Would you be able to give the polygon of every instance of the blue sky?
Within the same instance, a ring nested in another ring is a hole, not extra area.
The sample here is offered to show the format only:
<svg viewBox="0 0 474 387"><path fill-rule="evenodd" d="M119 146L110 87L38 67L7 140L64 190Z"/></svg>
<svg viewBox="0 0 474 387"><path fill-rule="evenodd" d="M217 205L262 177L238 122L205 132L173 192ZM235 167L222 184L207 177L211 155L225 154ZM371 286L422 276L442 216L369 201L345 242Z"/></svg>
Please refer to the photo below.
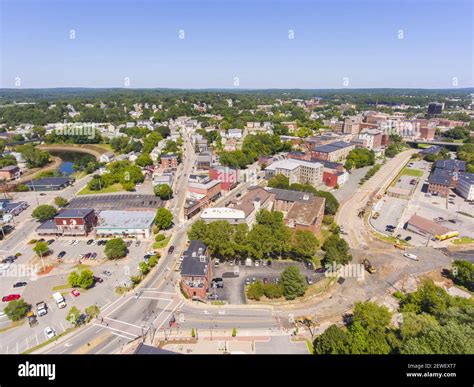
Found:
<svg viewBox="0 0 474 387"><path fill-rule="evenodd" d="M473 87L473 2L469 0L408 0L256 1L231 1L73 0L51 1L0 0L0 87L15 87L15 78L20 77L22 87L123 87L125 78L129 79L129 87L233 88L237 76L240 88L342 88L346 76L349 88L372 87L408 87L453 88L453 78L457 78L457 87ZM294 39L288 39L289 30L294 30ZM179 39L179 30L184 30L185 38ZM71 29L75 31L75 39L69 39ZM399 30L403 30L403 39L398 39Z"/></svg>

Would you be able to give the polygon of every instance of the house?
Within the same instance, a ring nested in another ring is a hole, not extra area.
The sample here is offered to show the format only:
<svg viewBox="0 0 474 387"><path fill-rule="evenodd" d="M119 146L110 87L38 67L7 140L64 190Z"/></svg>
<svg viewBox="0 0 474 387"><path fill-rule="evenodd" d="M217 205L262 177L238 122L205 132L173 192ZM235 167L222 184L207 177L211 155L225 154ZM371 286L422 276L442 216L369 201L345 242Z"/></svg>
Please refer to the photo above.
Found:
<svg viewBox="0 0 474 387"><path fill-rule="evenodd" d="M229 191L236 187L238 183L238 170L232 168L221 166L217 166L209 168L209 178L215 180L221 181L221 189L225 191Z"/></svg>
<svg viewBox="0 0 474 387"><path fill-rule="evenodd" d="M106 152L99 157L99 161L101 162L108 163L114 160L115 158L115 154L112 152Z"/></svg>
<svg viewBox="0 0 474 387"><path fill-rule="evenodd" d="M124 211L114 210L103 210L98 213L97 218L97 224L95 228L96 235L102 237L106 236L111 237L115 236L149 238L152 233L152 228L156 214L155 211L145 210L128 210Z"/></svg>
<svg viewBox="0 0 474 387"><path fill-rule="evenodd" d="M19 167L15 165L11 165L0 169L0 180L9 181L16 179L20 179L21 171Z"/></svg>
<svg viewBox="0 0 474 387"><path fill-rule="evenodd" d="M204 300L208 291L212 276L212 270L211 259L209 255L208 248L204 242L200 240L192 240L187 249L183 254L183 258L181 268L181 281L180 283L182 291L191 299L199 299Z"/></svg>
<svg viewBox="0 0 474 387"><path fill-rule="evenodd" d="M71 184L71 180L67 177L46 177L48 178L43 178L32 180L25 184L29 189L31 191L54 191L63 189Z"/></svg>
<svg viewBox="0 0 474 387"><path fill-rule="evenodd" d="M81 236L85 236L90 233L97 222L96 215L94 209L62 209L53 219L56 226L57 232L58 235Z"/></svg>

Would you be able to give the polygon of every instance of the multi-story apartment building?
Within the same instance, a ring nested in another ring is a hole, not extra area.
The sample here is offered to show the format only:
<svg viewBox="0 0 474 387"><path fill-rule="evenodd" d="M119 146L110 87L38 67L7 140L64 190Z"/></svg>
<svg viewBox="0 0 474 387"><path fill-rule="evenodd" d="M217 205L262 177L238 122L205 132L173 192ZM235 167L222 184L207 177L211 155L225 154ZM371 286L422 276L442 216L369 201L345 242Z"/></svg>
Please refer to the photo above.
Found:
<svg viewBox="0 0 474 387"><path fill-rule="evenodd" d="M181 269L181 280L180 284L182 290L189 298L194 299L198 298L204 300L210 284L212 276L212 266L210 263L210 256L206 244L200 240L191 241L187 250L183 254L183 259Z"/></svg>
<svg viewBox="0 0 474 387"><path fill-rule="evenodd" d="M375 149L381 147L382 141L382 133L380 130L376 129L363 129L359 134L358 138L366 141L366 147L369 149Z"/></svg>
<svg viewBox="0 0 474 387"><path fill-rule="evenodd" d="M312 158L330 161L335 162L339 162L345 160L351 150L355 149L355 145L347 142L341 141L337 141L329 144L324 145L314 148L312 154Z"/></svg>
<svg viewBox="0 0 474 387"><path fill-rule="evenodd" d="M464 198L468 201L474 201L474 174L470 173L460 173L458 177L457 185L456 187L456 191Z"/></svg>
<svg viewBox="0 0 474 387"><path fill-rule="evenodd" d="M274 176L281 174L288 177L290 184L296 183L305 184L309 184L315 187L319 186L322 182L323 174L323 165L320 163L294 159L287 159L274 162L265 169L265 177L269 179Z"/></svg>

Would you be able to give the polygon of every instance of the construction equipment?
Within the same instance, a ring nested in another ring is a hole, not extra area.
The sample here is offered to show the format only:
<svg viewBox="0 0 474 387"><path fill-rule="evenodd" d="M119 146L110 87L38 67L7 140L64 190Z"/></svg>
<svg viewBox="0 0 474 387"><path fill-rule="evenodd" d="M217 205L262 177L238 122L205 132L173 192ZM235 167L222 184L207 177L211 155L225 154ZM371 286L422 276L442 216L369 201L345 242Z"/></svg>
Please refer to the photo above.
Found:
<svg viewBox="0 0 474 387"><path fill-rule="evenodd" d="M363 261L363 263L365 270L372 274L376 273L376 269L375 268L366 257Z"/></svg>
<svg viewBox="0 0 474 387"><path fill-rule="evenodd" d="M309 315L305 316L301 316L294 318L295 324L298 328L299 324L300 324L307 327L311 335L313 336L313 328L317 328L320 324L315 321L313 317L314 316Z"/></svg>

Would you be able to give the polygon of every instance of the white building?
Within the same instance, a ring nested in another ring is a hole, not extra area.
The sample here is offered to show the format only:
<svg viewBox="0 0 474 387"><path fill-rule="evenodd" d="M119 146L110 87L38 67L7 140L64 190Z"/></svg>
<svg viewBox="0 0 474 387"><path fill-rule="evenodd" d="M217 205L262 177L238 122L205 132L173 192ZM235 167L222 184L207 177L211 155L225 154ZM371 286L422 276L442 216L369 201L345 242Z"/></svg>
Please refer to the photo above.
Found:
<svg viewBox="0 0 474 387"><path fill-rule="evenodd" d="M376 129L363 129L359 134L358 139L366 141L367 147L367 148L372 150L376 147L380 146L381 141L382 137L382 133L380 130ZM378 137L379 141L376 140Z"/></svg>
<svg viewBox="0 0 474 387"><path fill-rule="evenodd" d="M464 198L468 201L473 201L474 199L474 174L470 173L459 173L458 178L457 186L456 187L456 191Z"/></svg>
<svg viewBox="0 0 474 387"><path fill-rule="evenodd" d="M108 210L99 212L97 226L95 226L96 236L125 236L146 238L150 237L155 217L155 211L124 211Z"/></svg>
<svg viewBox="0 0 474 387"><path fill-rule="evenodd" d="M208 223L215 221L223 220L227 221L231 224L236 224L245 223L246 216L244 211L236 209L224 207L207 208L203 211L201 215L201 219Z"/></svg>
<svg viewBox="0 0 474 387"><path fill-rule="evenodd" d="M265 177L268 179L279 174L286 176L289 180L289 184L297 183L302 184L309 184L316 187L322 184L323 178L323 164L316 162L311 162L294 159L285 159L274 162L265 169Z"/></svg>
<svg viewBox="0 0 474 387"><path fill-rule="evenodd" d="M107 152L103 154L102 154L99 159L100 162L104 162L107 163L113 161L115 158L115 154L112 152Z"/></svg>

